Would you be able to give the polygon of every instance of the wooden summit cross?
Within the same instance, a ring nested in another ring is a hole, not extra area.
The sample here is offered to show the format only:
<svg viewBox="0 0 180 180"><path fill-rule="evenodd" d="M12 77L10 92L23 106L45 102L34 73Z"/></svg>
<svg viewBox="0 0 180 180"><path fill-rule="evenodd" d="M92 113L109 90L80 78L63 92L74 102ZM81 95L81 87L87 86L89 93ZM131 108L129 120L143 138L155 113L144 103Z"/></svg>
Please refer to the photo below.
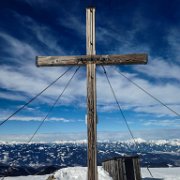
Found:
<svg viewBox="0 0 180 180"><path fill-rule="evenodd" d="M125 65L130 64L143 64L147 63L147 54L140 54L118 55L96 55L95 48L95 8L91 7L86 9L86 55L74 56L38 56L36 63L38 67L43 66L56 66L79 65L86 65L87 69L87 116L88 150L88 180L98 180L97 167L97 123L96 100L96 65L110 65L121 64Z"/></svg>

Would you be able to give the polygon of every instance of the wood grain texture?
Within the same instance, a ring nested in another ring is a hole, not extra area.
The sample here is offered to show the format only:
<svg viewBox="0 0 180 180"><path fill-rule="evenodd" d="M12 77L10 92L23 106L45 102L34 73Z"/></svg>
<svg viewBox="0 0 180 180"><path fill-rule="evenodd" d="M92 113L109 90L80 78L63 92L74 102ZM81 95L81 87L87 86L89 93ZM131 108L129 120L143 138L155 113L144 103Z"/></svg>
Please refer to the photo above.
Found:
<svg viewBox="0 0 180 180"><path fill-rule="evenodd" d="M97 169L97 121L96 116L97 118L96 101L96 65L93 60L92 56L96 55L95 54L95 8L87 8L86 11L86 52L88 56L89 60L87 61L88 60L84 61L90 63L86 63L87 71L87 126L88 146L88 158L87 160L88 164L88 180L98 180Z"/></svg>
<svg viewBox="0 0 180 180"><path fill-rule="evenodd" d="M97 117L96 108L96 64L88 64L87 67L87 128L88 146L88 180L97 180L97 124L96 115Z"/></svg>
<svg viewBox="0 0 180 180"><path fill-rule="evenodd" d="M115 65L119 64L123 65L134 64L146 64L148 60L148 55L144 53L145 54L135 54L117 55L94 55L87 54L89 55L73 56L37 56L36 59L36 64L38 67L41 66L58 66L77 65L84 65L92 63L94 63L97 65Z"/></svg>
<svg viewBox="0 0 180 180"><path fill-rule="evenodd" d="M141 176L140 163L139 157L134 156L130 157L122 156L123 157L113 158L115 159L110 159L106 161L102 162L102 164L103 168L107 171L112 178L114 180L141 180Z"/></svg>

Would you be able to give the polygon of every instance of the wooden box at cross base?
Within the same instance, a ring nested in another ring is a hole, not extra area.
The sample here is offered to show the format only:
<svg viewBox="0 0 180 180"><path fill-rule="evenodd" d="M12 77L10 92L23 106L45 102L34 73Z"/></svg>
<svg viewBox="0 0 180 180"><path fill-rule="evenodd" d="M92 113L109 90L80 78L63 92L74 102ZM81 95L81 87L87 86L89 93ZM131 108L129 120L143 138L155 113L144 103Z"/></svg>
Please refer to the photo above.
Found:
<svg viewBox="0 0 180 180"><path fill-rule="evenodd" d="M109 174L113 179L114 180L141 180L140 162L139 156L122 156L118 157L115 157L115 158L103 161L102 164L103 167Z"/></svg>

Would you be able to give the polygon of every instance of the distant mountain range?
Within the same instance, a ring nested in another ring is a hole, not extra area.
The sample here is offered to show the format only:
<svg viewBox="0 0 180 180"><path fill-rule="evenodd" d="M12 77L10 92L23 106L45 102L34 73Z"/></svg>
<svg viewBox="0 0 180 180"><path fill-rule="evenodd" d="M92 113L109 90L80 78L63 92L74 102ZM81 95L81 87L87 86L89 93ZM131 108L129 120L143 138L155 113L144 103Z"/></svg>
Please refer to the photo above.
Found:
<svg viewBox="0 0 180 180"><path fill-rule="evenodd" d="M51 173L58 169L65 167L82 166L87 166L87 145L86 141L82 140L83 141L73 141L69 142L65 141L55 142L57 143L33 143L29 144L19 143L11 143L1 142L0 147L0 175L10 176L14 176L34 174L44 174ZM165 140L147 141L140 139L136 139L138 146L138 152L137 150L133 142L134 141L112 142L98 142L98 165L101 165L101 162L107 159L119 156L127 155L131 155L138 154L141 160L141 166L143 167L147 166L154 167L180 167L180 139L170 140Z"/></svg>

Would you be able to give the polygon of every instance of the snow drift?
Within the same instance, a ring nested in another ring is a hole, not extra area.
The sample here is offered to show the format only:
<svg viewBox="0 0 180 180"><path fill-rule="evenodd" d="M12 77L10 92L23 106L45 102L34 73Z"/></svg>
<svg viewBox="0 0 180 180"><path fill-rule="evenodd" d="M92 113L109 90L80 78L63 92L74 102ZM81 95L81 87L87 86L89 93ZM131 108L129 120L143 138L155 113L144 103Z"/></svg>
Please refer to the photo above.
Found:
<svg viewBox="0 0 180 180"><path fill-rule="evenodd" d="M176 168L151 168L151 171L153 175L153 178L150 176L146 168L141 168L142 178L142 180L180 180L180 167ZM58 180L83 180L87 179L87 167L70 167L68 168L64 168L57 171L54 175L54 177ZM7 177L3 180L47 180L50 175L43 175L41 176L25 176L11 177ZM108 173L104 171L102 167L98 167L98 174L99 180L112 180L112 179L108 174Z"/></svg>

